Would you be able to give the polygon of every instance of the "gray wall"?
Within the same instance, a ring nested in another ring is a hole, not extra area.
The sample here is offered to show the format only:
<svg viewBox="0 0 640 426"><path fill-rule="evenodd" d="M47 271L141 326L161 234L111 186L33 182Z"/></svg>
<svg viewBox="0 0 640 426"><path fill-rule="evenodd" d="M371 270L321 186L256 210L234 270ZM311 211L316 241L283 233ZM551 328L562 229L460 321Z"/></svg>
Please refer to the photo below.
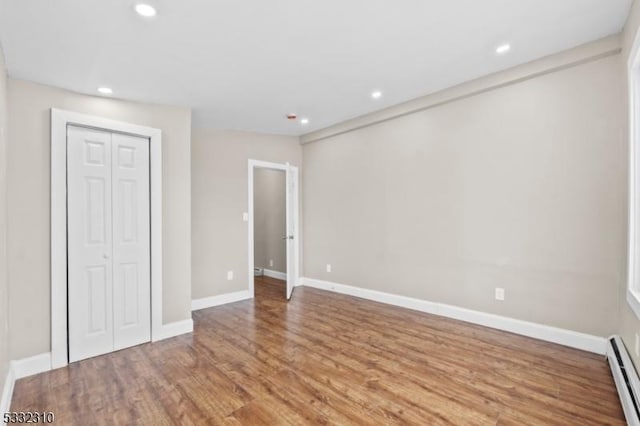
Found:
<svg viewBox="0 0 640 426"><path fill-rule="evenodd" d="M242 214L248 210L248 159L252 159L280 163L288 162L295 166L302 166L302 149L296 137L269 135L246 132L200 129L193 129L192 141L192 269L193 273L192 290L193 300L247 289L249 276L248 259L248 223L242 221ZM229 270L234 271L234 279L228 282L226 275Z"/></svg>
<svg viewBox="0 0 640 426"><path fill-rule="evenodd" d="M282 238L286 233L286 175L284 171L258 168L254 172L254 266L280 272L286 273L286 243Z"/></svg>
<svg viewBox="0 0 640 426"><path fill-rule="evenodd" d="M433 301L606 337L616 330L619 300L617 288L624 276L626 151L619 54L615 55L500 85L500 74L488 77L497 87L486 91L476 82L475 94L421 111L304 145L304 276ZM494 301L494 287L506 289L506 301ZM334 272L327 273L324 265L331 264ZM534 70L537 64L525 65Z"/></svg>
<svg viewBox="0 0 640 426"><path fill-rule="evenodd" d="M7 107L7 77L2 50L0 47L0 392L4 387L4 383L9 365L10 356L9 349L9 318L7 260L7 181L6 177L7 159L7 130L8 126Z"/></svg>
<svg viewBox="0 0 640 426"><path fill-rule="evenodd" d="M624 108L623 117L625 125L624 129L625 141L628 144L628 106L627 83L628 72L627 63L636 33L640 25L640 5L636 0L632 7L623 35L623 46L622 59L620 64L621 68L621 79L623 83L625 91L621 97L620 101ZM619 327L618 334L620 334L636 367L640 366L640 359L636 355L634 350L635 340L635 334L640 332L640 320L630 308L626 299L627 285L626 277L619 282L620 309ZM624 170L627 177L628 165L624 164ZM624 259L626 269L628 258L625 253ZM626 181L625 183L625 191L628 187ZM625 220L625 231L627 229Z"/></svg>
<svg viewBox="0 0 640 426"><path fill-rule="evenodd" d="M168 323L190 318L191 282L190 181L190 146L191 114L189 109L128 102L108 98L87 96L59 89L17 80L9 79L8 91L9 99L10 135L8 175L8 238L9 244L8 253L10 293L10 347L12 359L19 359L50 351L50 127L50 107L94 115L162 129L163 145L163 322Z"/></svg>

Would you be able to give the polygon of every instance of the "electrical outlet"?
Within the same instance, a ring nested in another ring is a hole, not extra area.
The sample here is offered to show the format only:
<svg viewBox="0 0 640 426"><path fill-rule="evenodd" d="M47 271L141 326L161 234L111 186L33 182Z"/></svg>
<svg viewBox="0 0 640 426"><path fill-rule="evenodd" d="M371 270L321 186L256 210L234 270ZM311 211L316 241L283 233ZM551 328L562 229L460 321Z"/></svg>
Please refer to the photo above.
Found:
<svg viewBox="0 0 640 426"><path fill-rule="evenodd" d="M242 218L243 216L243 221L246 222L248 222L249 216L248 218L248 213L246 212L244 212Z"/></svg>
<svg viewBox="0 0 640 426"><path fill-rule="evenodd" d="M329 273L332 271L332 267L331 264L327 264L326 267L326 272L330 272Z"/></svg>
<svg viewBox="0 0 640 426"><path fill-rule="evenodd" d="M269 262L269 266L272 267L274 266L274 262L273 259L270 259Z"/></svg>
<svg viewBox="0 0 640 426"><path fill-rule="evenodd" d="M504 301L505 299L505 290L502 288L495 288L495 299L499 301Z"/></svg>
<svg viewBox="0 0 640 426"><path fill-rule="evenodd" d="M227 274L227 280L233 280L234 275L233 271L228 271Z"/></svg>
<svg viewBox="0 0 640 426"><path fill-rule="evenodd" d="M640 357L640 336L637 332L635 335L635 353L636 357Z"/></svg>

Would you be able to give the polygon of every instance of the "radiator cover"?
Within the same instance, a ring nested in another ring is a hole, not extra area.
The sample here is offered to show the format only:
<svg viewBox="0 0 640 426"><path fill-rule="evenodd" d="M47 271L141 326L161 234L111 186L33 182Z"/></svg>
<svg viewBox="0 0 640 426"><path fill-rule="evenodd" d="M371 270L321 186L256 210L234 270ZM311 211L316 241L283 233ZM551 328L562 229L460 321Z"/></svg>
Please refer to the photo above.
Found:
<svg viewBox="0 0 640 426"><path fill-rule="evenodd" d="M640 426L640 379L621 338L617 335L609 338L607 346L607 357L621 402L628 425Z"/></svg>

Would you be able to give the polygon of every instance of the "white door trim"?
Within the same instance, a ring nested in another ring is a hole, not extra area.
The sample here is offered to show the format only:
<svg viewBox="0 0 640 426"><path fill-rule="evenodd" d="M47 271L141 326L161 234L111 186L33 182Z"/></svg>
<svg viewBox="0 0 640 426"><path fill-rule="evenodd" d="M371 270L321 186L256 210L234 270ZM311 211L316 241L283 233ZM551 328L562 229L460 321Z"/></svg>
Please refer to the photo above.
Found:
<svg viewBox="0 0 640 426"><path fill-rule="evenodd" d="M73 125L150 138L150 200L151 224L151 341L162 340L162 147L161 130L78 113L51 108L51 368L58 368L68 364L67 335L67 191L66 183L67 125Z"/></svg>
<svg viewBox="0 0 640 426"><path fill-rule="evenodd" d="M289 168L295 171L295 178L299 179L298 167L285 164L275 163L251 159L248 162L248 256L248 289L250 297L254 298L254 200L254 168L263 168L283 171L286 173ZM294 228L296 232L294 236L294 251L296 254L296 272L297 276L292 277L295 287L299 281L300 267L300 251L299 208L299 195L297 192L294 196ZM299 192L299 180L296 187Z"/></svg>
<svg viewBox="0 0 640 426"><path fill-rule="evenodd" d="M640 275L638 254L640 250L640 230L638 226L640 222L640 200L637 194L638 186L640 182L640 121L637 114L640 110L640 29L636 33L627 64L629 119L629 132L628 159L629 163L628 184L628 230L627 295L626 299L630 307L637 317L640 318Z"/></svg>

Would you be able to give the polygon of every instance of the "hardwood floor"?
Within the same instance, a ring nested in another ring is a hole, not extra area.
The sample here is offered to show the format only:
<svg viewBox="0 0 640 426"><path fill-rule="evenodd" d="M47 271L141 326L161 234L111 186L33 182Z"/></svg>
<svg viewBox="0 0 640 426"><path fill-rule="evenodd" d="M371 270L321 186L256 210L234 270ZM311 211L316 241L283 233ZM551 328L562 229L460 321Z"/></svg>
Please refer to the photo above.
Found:
<svg viewBox="0 0 640 426"><path fill-rule="evenodd" d="M283 282L268 278L256 280L256 299L194 312L195 333L78 362L64 368L19 380L15 387L12 411L54 411L58 424L247 424L356 424L360 425L399 424L433 425L446 424L554 425L625 424L613 381L604 357L466 323L309 288L296 288L291 302L285 302Z"/></svg>

